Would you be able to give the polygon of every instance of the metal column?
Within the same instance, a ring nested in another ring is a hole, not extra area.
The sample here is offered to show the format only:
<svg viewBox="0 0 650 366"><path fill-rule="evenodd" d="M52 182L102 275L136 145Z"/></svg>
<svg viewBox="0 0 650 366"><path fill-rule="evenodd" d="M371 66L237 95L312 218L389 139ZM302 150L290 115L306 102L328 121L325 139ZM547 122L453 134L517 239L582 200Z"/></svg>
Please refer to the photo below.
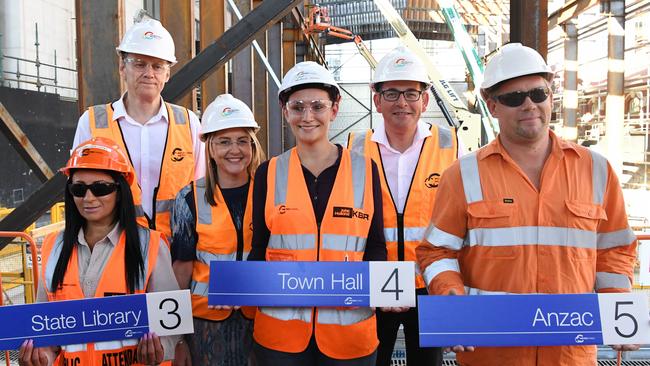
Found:
<svg viewBox="0 0 650 366"><path fill-rule="evenodd" d="M106 1L102 0L76 0L75 4L78 69L78 101L80 113L92 105L105 103L119 98L121 89L120 76L118 72L119 64L119 58L114 49L119 43L124 30L123 13L123 0ZM101 31L98 31L97 25L101 25Z"/></svg>
<svg viewBox="0 0 650 366"><path fill-rule="evenodd" d="M194 0L160 0L160 14L161 22L164 26L171 34L175 44L175 52L178 62L172 69L172 75L190 61L195 55L195 35L194 12ZM196 91L195 90L179 99L176 103L192 110L196 110Z"/></svg>
<svg viewBox="0 0 650 366"><path fill-rule="evenodd" d="M566 139L573 141L577 141L577 108L578 104L577 85L578 61L578 37L577 26L575 20L570 20L563 25L565 33L564 50L564 84L563 107L563 116L564 126L562 135Z"/></svg>
<svg viewBox="0 0 650 366"><path fill-rule="evenodd" d="M511 42L518 42L535 49L546 59L548 45L548 7L547 0L528 0L522 1L519 0L510 2L510 38Z"/></svg>
<svg viewBox="0 0 650 366"><path fill-rule="evenodd" d="M237 98L241 100L253 109L253 96L254 82L252 68L252 48L249 44L236 54L232 62L232 94ZM234 0L241 13L244 17L251 11L252 5L252 0ZM239 22L233 12L231 12L233 23Z"/></svg>
<svg viewBox="0 0 650 366"><path fill-rule="evenodd" d="M283 152L282 135L282 112L278 100L278 93L279 89L274 82L268 82L268 157L276 156ZM283 26L280 21L267 30L268 44L267 50L269 61L274 71L280 79L283 75L283 67L282 63L283 57L282 30Z"/></svg>
<svg viewBox="0 0 650 366"><path fill-rule="evenodd" d="M268 122L269 118L268 101L268 85L272 83L267 79L267 71L263 61L257 53L255 53L253 67L254 90L252 110L253 109L256 120L261 127L257 134L257 136L263 149L267 155L269 150L268 137ZM263 54L268 58L268 50L267 31L259 35L256 40ZM261 4L262 0L253 0L253 7L256 8Z"/></svg>
<svg viewBox="0 0 650 366"><path fill-rule="evenodd" d="M208 1L200 1L200 47L202 51L224 34L225 30L225 4L224 0L212 0ZM227 63L216 70L201 83L201 110L204 111L208 104L214 100L218 95L228 92L228 83L227 81L228 67Z"/></svg>
<svg viewBox="0 0 650 366"><path fill-rule="evenodd" d="M608 93L606 99L606 155L616 173L620 176L623 167L622 154L623 123L624 117L624 75L625 67L624 56L625 34L625 0L608 0L601 3L601 11L608 16Z"/></svg>
<svg viewBox="0 0 650 366"><path fill-rule="evenodd" d="M296 44L300 39L300 33L293 23L285 20L283 23L282 44L282 66L283 70L282 75L284 76L287 72L290 69L297 63L297 55ZM284 123L283 126L283 152L295 146L295 138L288 124Z"/></svg>

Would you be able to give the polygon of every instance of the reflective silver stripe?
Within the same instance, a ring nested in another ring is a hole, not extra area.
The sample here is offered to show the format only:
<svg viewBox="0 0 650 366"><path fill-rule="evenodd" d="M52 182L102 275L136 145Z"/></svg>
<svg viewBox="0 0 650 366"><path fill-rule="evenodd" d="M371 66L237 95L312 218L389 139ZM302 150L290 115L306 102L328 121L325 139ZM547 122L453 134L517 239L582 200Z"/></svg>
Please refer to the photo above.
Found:
<svg viewBox="0 0 650 366"><path fill-rule="evenodd" d="M448 233L432 225L430 229L425 238L426 241L432 244L437 247L443 247L454 250L459 250L463 247L464 239Z"/></svg>
<svg viewBox="0 0 650 366"><path fill-rule="evenodd" d="M452 148L452 135L451 131L447 128L438 126L437 128L438 130L439 148L441 149L445 149Z"/></svg>
<svg viewBox="0 0 650 366"><path fill-rule="evenodd" d="M143 205L135 205L135 211L136 217L141 217L145 216L144 210L142 206Z"/></svg>
<svg viewBox="0 0 650 366"><path fill-rule="evenodd" d="M274 192L275 197L274 202L274 206L282 205L286 204L286 199L289 175L289 162L291 154L291 149L276 157L275 187Z"/></svg>
<svg viewBox="0 0 650 366"><path fill-rule="evenodd" d="M367 238L363 237L358 237L349 235L329 234L322 234L322 249L329 250L347 251L358 252L364 252Z"/></svg>
<svg viewBox="0 0 650 366"><path fill-rule="evenodd" d="M94 343L95 350L99 351L120 349L126 347L137 346L139 339L127 339L120 341L110 341L98 342Z"/></svg>
<svg viewBox="0 0 650 366"><path fill-rule="evenodd" d="M205 178L201 178L196 181L195 188L195 196L197 204L197 211L198 223L208 225L212 224L212 209L209 203L206 201L205 196L206 189L205 184Z"/></svg>
<svg viewBox="0 0 650 366"><path fill-rule="evenodd" d="M86 351L87 349L87 344L75 344L71 345L62 345L61 347L64 352L77 352Z"/></svg>
<svg viewBox="0 0 650 366"><path fill-rule="evenodd" d="M550 227L524 226L522 227L498 228L478 228L469 230L467 234L467 244L471 246L481 245L482 246L514 246L537 245L550 245L592 249L596 249L597 240L597 236L595 232L571 228Z"/></svg>
<svg viewBox="0 0 650 366"><path fill-rule="evenodd" d="M606 272L596 272L596 279L595 290L597 291L606 288L612 288L631 289L631 284L628 277L626 275Z"/></svg>
<svg viewBox="0 0 650 366"><path fill-rule="evenodd" d="M282 234L284 235L271 234L269 240L268 247L274 249L290 249L294 250L305 249L312 249L316 247L316 236L313 234Z"/></svg>
<svg viewBox="0 0 650 366"><path fill-rule="evenodd" d="M366 179L366 158L362 155L356 153L350 152L351 165L352 173L351 171L353 188L354 198L354 207L359 209L363 208L364 204L365 183Z"/></svg>
<svg viewBox="0 0 650 366"><path fill-rule="evenodd" d="M616 247L621 246L626 246L630 244L636 240L636 236L630 228L608 233L601 233L597 234L597 249L607 249Z"/></svg>
<svg viewBox="0 0 650 366"><path fill-rule="evenodd" d="M191 293L195 295L200 296L206 297L208 296L209 288L209 284L204 282L200 282L193 280L191 282Z"/></svg>
<svg viewBox="0 0 650 366"><path fill-rule="evenodd" d="M108 128L108 122L106 109L106 105L97 105L92 107L94 111L95 127L95 128L99 129Z"/></svg>
<svg viewBox="0 0 650 366"><path fill-rule="evenodd" d="M592 158L593 165L592 170L593 178L592 176L593 189L593 200L595 204L602 204L604 199L604 194L606 189L608 172L607 165L607 160L601 155L593 150L589 150L591 154Z"/></svg>
<svg viewBox="0 0 650 366"><path fill-rule="evenodd" d="M305 322L311 322L312 308L304 307L259 307L259 310L263 313L269 316L277 319L286 321L291 320L299 320Z"/></svg>
<svg viewBox="0 0 650 366"><path fill-rule="evenodd" d="M317 322L321 324L326 324L349 325L356 324L373 316L374 313L372 309L367 307L359 307L361 308L354 309L340 310L332 308L318 308Z"/></svg>
<svg viewBox="0 0 650 366"><path fill-rule="evenodd" d="M174 203L174 199L171 199L167 200L157 200L155 205L156 213L166 212L170 211Z"/></svg>
<svg viewBox="0 0 650 366"><path fill-rule="evenodd" d="M477 157L477 151L463 156L459 159L462 181L466 199L468 204L474 202L483 200Z"/></svg>
<svg viewBox="0 0 650 366"><path fill-rule="evenodd" d="M175 121L175 124L179 125L183 125L186 124L186 116L188 116L188 114L187 110L183 107L177 105L171 104L169 104L171 107L174 117Z"/></svg>
<svg viewBox="0 0 650 366"><path fill-rule="evenodd" d="M364 133L360 133L362 134L358 134L354 135L351 143L350 150L358 153L362 155L365 155L365 144L366 134Z"/></svg>
<svg viewBox="0 0 650 366"><path fill-rule="evenodd" d="M452 271L460 273L459 263L457 259L446 258L434 262L429 265L425 270L423 276L428 286L433 279L441 273L447 271Z"/></svg>
<svg viewBox="0 0 650 366"><path fill-rule="evenodd" d="M517 293L512 293L500 291L489 291L471 287L465 286L465 293L468 295L512 295Z"/></svg>
<svg viewBox="0 0 650 366"><path fill-rule="evenodd" d="M404 241L416 241L420 242L424 238L426 230L426 227L404 227ZM393 242L397 241L398 233L397 228L384 228L385 238L387 242L391 241Z"/></svg>
<svg viewBox="0 0 650 366"><path fill-rule="evenodd" d="M61 252L63 245L63 230L57 234L49 257L47 260L47 265L45 271L44 279L47 290L50 291L52 287L52 282L53 274Z"/></svg>
<svg viewBox="0 0 650 366"><path fill-rule="evenodd" d="M196 256L198 260L208 265L212 261L236 261L236 257L237 253L235 252L228 254L217 254L200 250L196 250Z"/></svg>

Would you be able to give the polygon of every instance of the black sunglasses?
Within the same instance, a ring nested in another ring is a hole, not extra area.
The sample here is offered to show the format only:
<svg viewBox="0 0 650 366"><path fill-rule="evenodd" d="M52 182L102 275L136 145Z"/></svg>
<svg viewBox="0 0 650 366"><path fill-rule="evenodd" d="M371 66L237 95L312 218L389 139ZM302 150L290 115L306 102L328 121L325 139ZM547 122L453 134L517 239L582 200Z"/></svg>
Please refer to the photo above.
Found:
<svg viewBox="0 0 650 366"><path fill-rule="evenodd" d="M68 185L68 190L73 196L78 197L84 197L88 189L89 189L95 197L105 196L116 191L119 186L117 183L99 182L94 182L93 184L87 185L83 183L74 183Z"/></svg>
<svg viewBox="0 0 650 366"><path fill-rule="evenodd" d="M525 101L526 97L530 97L531 101L535 103L541 103L545 101L548 97L550 93L550 89L547 87L539 87L526 91L518 91L507 93L500 95L494 97L495 100L506 106L511 107L518 107L522 105Z"/></svg>

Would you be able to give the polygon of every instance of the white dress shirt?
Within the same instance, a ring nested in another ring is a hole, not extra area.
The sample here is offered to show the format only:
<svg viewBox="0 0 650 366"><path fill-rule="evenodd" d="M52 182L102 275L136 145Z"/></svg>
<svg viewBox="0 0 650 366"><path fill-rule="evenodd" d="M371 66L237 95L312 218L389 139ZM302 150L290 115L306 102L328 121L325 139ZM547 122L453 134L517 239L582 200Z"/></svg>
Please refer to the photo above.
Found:
<svg viewBox="0 0 650 366"><path fill-rule="evenodd" d="M126 146L135 170L138 181L142 190L142 208L148 216L152 217L154 190L158 185L160 175L162 156L164 151L168 124L168 112L161 97L161 107L157 114L142 125L127 114L123 100L125 93L120 99L112 103L113 111L113 119L118 120L123 134ZM205 172L204 143L199 140L200 123L197 117L193 112L189 110L190 127L193 141L195 164L195 180L204 176ZM89 122L88 111L85 111L79 119L74 139L72 150L82 143L92 137Z"/></svg>
<svg viewBox="0 0 650 366"><path fill-rule="evenodd" d="M428 124L419 119L412 144L402 153L390 146L386 133L383 122L376 125L371 141L378 143L384 171L389 188L397 209L399 213L403 213L405 206L411 183L418 161L421 149L425 138L431 135ZM462 156L462 146L458 142L458 157Z"/></svg>

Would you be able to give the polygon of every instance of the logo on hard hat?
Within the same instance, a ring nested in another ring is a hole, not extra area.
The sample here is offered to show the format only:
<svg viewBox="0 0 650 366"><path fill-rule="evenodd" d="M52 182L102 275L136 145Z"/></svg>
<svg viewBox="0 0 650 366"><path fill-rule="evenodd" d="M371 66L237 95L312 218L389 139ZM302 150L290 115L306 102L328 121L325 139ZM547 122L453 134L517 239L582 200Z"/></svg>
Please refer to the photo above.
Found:
<svg viewBox="0 0 650 366"><path fill-rule="evenodd" d="M314 78L314 74L310 72L302 71L301 71L296 74L295 81L299 81L305 79L310 79Z"/></svg>
<svg viewBox="0 0 650 366"><path fill-rule="evenodd" d="M394 67L397 68L401 68L407 66L407 65L413 63L404 58L399 58L395 60Z"/></svg>
<svg viewBox="0 0 650 366"><path fill-rule="evenodd" d="M238 109L234 109L230 107L226 107L222 110L221 115L225 117L232 115L234 113L239 111Z"/></svg>
<svg viewBox="0 0 650 366"><path fill-rule="evenodd" d="M147 31L146 33L145 31L143 38L146 39L150 40L155 39L162 39L162 37L153 33L152 31Z"/></svg>

